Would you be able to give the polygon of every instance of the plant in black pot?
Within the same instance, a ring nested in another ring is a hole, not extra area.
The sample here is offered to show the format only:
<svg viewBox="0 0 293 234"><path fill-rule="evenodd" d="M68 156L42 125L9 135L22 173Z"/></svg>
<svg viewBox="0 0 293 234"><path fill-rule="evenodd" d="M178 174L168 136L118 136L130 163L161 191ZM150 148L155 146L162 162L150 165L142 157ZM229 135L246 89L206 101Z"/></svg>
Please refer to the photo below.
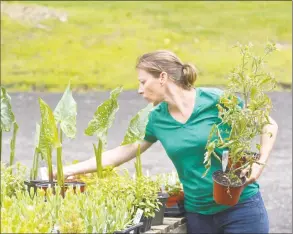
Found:
<svg viewBox="0 0 293 234"><path fill-rule="evenodd" d="M265 57L271 53L276 49L275 45L268 43L265 48L265 52L263 56L255 56L251 51L252 44L244 46L238 43L241 54L241 64L233 70L229 78L228 88L221 96L217 105L219 112L220 123L213 126L209 136L206 148L207 150L204 161L206 169L204 175L205 177L211 167L211 158L213 156L222 163L222 170L213 172L214 188L214 199L217 203L231 206L237 204L245 185L245 177L240 178L240 172L247 167L251 170L253 163L258 163L258 153L251 153L255 147L260 152L260 144L254 144L255 137L264 134L272 134L268 132L263 132L264 126L270 123L269 116L272 106L272 102L265 92L272 90L277 83L271 74L263 70ZM218 149L223 150L223 154L221 158L216 152ZM242 103L238 97L239 93L242 97L243 101Z"/></svg>
<svg viewBox="0 0 293 234"><path fill-rule="evenodd" d="M64 182L62 159L62 151L63 133L69 138L74 138L76 134L76 122L77 106L75 101L73 98L69 83L61 99L57 105L53 113L50 107L41 99L39 99L40 103L41 115L41 123L39 139L39 145L38 149L43 156L46 155L47 163L48 167L49 181L44 181L37 184L36 186L42 188L46 190L49 186L53 186L53 191L56 184L58 184L61 188L61 194L64 198L66 189L70 186L77 187L83 192L85 188L85 184L80 182L73 181L73 182ZM53 180L52 153L52 149L54 145L57 151L57 182Z"/></svg>

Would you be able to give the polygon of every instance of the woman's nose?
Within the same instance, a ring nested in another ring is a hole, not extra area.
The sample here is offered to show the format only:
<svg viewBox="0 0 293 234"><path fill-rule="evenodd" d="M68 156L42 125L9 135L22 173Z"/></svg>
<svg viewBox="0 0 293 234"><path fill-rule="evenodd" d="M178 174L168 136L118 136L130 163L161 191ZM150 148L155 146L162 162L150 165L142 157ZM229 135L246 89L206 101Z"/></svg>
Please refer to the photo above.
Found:
<svg viewBox="0 0 293 234"><path fill-rule="evenodd" d="M143 89L140 87L139 86L138 92L139 94L143 94Z"/></svg>

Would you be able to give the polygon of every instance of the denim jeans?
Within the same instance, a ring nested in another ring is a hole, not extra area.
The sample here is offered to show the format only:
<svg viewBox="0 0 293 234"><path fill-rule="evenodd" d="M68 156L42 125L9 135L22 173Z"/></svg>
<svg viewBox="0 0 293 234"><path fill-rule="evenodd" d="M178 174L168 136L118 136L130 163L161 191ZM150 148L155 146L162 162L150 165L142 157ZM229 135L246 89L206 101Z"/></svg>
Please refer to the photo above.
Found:
<svg viewBox="0 0 293 234"><path fill-rule="evenodd" d="M187 224L187 232L190 233L256 233L254 234L262 233L269 233L269 222L267 212L262 199L260 192L249 198L244 201L221 212L211 215L204 215L197 213L186 212Z"/></svg>

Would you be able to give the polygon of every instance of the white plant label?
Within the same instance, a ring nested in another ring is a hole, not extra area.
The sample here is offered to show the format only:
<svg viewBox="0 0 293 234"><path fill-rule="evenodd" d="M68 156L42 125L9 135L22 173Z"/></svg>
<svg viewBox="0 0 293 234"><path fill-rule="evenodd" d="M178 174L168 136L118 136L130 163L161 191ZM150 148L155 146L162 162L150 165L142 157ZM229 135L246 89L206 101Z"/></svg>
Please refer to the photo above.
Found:
<svg viewBox="0 0 293 234"><path fill-rule="evenodd" d="M49 179L48 176L48 171L46 167L41 167L39 168L41 179L42 180L48 180Z"/></svg>
<svg viewBox="0 0 293 234"><path fill-rule="evenodd" d="M228 166L228 161L229 151L223 151L222 158L222 169L224 173L226 170L227 164Z"/></svg>
<svg viewBox="0 0 293 234"><path fill-rule="evenodd" d="M143 211L144 210L138 209L135 216L134 221L133 220L134 225L138 224L140 222L143 212Z"/></svg>
<svg viewBox="0 0 293 234"><path fill-rule="evenodd" d="M103 231L103 233L107 233L107 225L105 225Z"/></svg>

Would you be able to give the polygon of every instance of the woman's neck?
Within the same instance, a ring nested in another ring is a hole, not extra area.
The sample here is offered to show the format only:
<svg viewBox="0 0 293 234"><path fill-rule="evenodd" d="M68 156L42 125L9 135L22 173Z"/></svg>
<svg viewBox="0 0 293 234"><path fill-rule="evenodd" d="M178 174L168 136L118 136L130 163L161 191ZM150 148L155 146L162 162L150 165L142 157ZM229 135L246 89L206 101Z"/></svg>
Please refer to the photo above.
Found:
<svg viewBox="0 0 293 234"><path fill-rule="evenodd" d="M195 104L195 94L196 90L193 88L189 89L191 90L186 90L174 85L173 87L167 88L166 93L165 99L164 101L168 103L168 108L170 113L177 113L181 115L183 117L189 117L190 113L190 111L192 111Z"/></svg>

